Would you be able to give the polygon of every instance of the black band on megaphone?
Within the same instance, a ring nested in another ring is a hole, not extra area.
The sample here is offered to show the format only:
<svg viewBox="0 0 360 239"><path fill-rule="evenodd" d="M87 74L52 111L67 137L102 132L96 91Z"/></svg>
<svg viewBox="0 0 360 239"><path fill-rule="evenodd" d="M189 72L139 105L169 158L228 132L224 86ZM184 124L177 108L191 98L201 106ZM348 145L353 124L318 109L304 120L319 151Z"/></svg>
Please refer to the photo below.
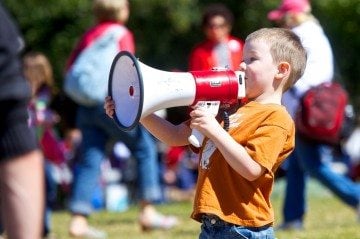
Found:
<svg viewBox="0 0 360 239"><path fill-rule="evenodd" d="M142 74L141 73L138 62L134 55L127 51L121 51L115 56L110 69L108 85L108 95L115 101L115 113L113 118L120 129L126 131L133 129L134 127L138 125L142 112L144 95Z"/></svg>

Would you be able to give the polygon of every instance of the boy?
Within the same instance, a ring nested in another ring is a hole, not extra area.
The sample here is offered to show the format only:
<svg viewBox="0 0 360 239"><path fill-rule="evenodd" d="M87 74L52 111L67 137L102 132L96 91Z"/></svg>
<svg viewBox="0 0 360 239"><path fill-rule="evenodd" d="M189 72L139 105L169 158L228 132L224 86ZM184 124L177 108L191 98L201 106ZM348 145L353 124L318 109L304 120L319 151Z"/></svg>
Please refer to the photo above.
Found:
<svg viewBox="0 0 360 239"><path fill-rule="evenodd" d="M291 152L294 147L294 138L295 128L292 118L281 104L282 94L300 78L304 71L306 60L306 53L298 37L289 30L278 28L265 28L254 32L247 37L245 43L243 61L240 65L240 69L245 72L246 88L246 97L250 100L230 116L230 128L228 132L223 129L221 125L212 114L195 108L190 114L191 120L176 126L153 114L142 119L141 122L152 134L165 143L173 146L188 145L188 137L194 127L206 137L200 151L199 158L199 173L193 211L191 218L203 223L199 238L274 238L274 233L272 225L274 221L274 214L270 199L276 169ZM114 112L114 102L108 97L105 104L106 113L111 117Z"/></svg>

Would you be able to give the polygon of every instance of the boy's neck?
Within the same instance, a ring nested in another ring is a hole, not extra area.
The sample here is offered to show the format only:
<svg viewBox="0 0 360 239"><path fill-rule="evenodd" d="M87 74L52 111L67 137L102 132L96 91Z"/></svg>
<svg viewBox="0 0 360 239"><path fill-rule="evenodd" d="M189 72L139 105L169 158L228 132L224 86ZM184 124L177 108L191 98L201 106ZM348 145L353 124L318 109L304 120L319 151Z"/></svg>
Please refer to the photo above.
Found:
<svg viewBox="0 0 360 239"><path fill-rule="evenodd" d="M274 92L274 93L266 95L266 94L261 95L253 100L254 101L263 104L277 104L281 105L282 94L280 94L276 92Z"/></svg>

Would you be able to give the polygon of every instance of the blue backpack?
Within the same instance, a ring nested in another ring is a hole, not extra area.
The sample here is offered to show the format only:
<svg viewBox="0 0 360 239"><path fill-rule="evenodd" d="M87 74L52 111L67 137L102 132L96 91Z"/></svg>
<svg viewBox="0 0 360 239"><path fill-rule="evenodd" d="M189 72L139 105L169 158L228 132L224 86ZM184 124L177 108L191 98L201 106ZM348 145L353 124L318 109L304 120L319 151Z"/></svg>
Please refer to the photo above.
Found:
<svg viewBox="0 0 360 239"><path fill-rule="evenodd" d="M127 30L124 26L116 25L110 27L89 46L84 49L77 57L73 64L66 74L64 85L64 90L67 95L78 104L86 106L95 106L103 103L107 93L108 78L112 62L114 58L119 51L119 39L124 36Z"/></svg>

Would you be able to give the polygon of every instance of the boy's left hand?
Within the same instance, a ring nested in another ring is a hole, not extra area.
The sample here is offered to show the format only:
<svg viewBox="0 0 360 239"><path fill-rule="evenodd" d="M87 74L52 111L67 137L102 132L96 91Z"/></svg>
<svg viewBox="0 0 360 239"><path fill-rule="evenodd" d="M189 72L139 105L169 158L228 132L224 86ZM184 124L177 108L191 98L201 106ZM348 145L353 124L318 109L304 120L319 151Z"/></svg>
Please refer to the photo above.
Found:
<svg viewBox="0 0 360 239"><path fill-rule="evenodd" d="M108 96L105 98L105 102L104 107L106 113L109 117L113 118L113 116L115 112L115 103L110 96Z"/></svg>

